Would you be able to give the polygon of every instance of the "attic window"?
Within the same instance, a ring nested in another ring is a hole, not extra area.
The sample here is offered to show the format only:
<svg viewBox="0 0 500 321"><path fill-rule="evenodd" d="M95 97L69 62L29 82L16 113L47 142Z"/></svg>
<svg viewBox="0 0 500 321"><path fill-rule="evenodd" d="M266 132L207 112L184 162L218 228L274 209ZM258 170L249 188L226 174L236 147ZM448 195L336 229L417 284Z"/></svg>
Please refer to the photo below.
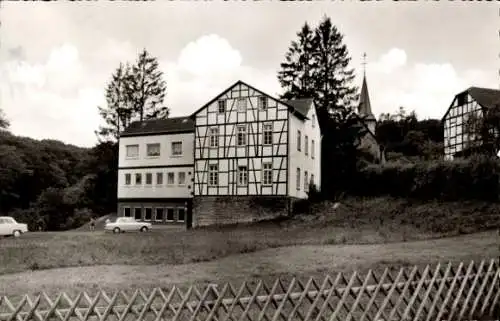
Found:
<svg viewBox="0 0 500 321"><path fill-rule="evenodd" d="M457 96L457 106L465 105L467 100L467 93L462 93Z"/></svg>
<svg viewBox="0 0 500 321"><path fill-rule="evenodd" d="M218 103L218 113L225 113L226 107L226 100L219 100Z"/></svg>
<svg viewBox="0 0 500 321"><path fill-rule="evenodd" d="M259 97L258 98L258 107L265 110L267 107L267 100L265 96L261 96Z"/></svg>

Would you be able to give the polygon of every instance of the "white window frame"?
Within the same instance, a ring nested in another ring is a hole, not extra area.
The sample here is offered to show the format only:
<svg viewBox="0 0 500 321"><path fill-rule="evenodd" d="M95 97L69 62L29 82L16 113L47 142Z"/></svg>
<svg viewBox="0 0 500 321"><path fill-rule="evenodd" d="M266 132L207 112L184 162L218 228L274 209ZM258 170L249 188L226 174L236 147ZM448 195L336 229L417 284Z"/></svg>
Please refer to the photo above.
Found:
<svg viewBox="0 0 500 321"><path fill-rule="evenodd" d="M304 191L307 192L308 190L308 171L304 171Z"/></svg>
<svg viewBox="0 0 500 321"><path fill-rule="evenodd" d="M143 209L144 213L143 213L144 215L144 219L142 220L147 221L152 221L153 219L153 208L149 206L148 207L144 207ZM148 208L151 212L151 217L148 219L146 215Z"/></svg>
<svg viewBox="0 0 500 321"><path fill-rule="evenodd" d="M218 178L218 173L219 169L218 164L209 164L208 179L208 186L218 186L219 181Z"/></svg>
<svg viewBox="0 0 500 321"><path fill-rule="evenodd" d="M301 175L300 170L300 168L297 168L296 171L296 188L299 192L301 184L302 183L300 173Z"/></svg>
<svg viewBox="0 0 500 321"><path fill-rule="evenodd" d="M181 171L179 172L178 173L178 185L181 186L185 186L186 184L186 172ZM183 180L184 181L181 181L181 177L182 173L184 175Z"/></svg>
<svg viewBox="0 0 500 321"><path fill-rule="evenodd" d="M172 157L181 157L183 154L182 145L182 141L175 141L171 143ZM179 144L180 148L180 152L177 153L174 147L177 144Z"/></svg>
<svg viewBox="0 0 500 321"><path fill-rule="evenodd" d="M308 142L308 135L305 135L305 148L304 146L305 152L306 157L308 154L308 147L309 149Z"/></svg>
<svg viewBox="0 0 500 321"><path fill-rule="evenodd" d="M263 145L272 145L273 143L273 123L264 123L263 126Z"/></svg>
<svg viewBox="0 0 500 321"><path fill-rule="evenodd" d="M154 212L154 221L159 222L163 222L165 219L165 208L161 207L155 207ZM158 210L162 210L162 218L160 221L158 218L157 213L158 215Z"/></svg>
<svg viewBox="0 0 500 321"><path fill-rule="evenodd" d="M152 173L148 172L146 173L145 174L145 185L147 186L151 186L153 183L153 177ZM150 178L149 183L148 181L148 177Z"/></svg>
<svg viewBox="0 0 500 321"><path fill-rule="evenodd" d="M127 207L123 207L123 217L127 217L131 217L132 213L132 208L128 206ZM126 209L130 210L129 211L129 215L127 216L126 213Z"/></svg>
<svg viewBox="0 0 500 321"><path fill-rule="evenodd" d="M166 185L168 186L171 186L175 185L175 172L167 172L167 181ZM169 179L172 178L172 180Z"/></svg>
<svg viewBox="0 0 500 321"><path fill-rule="evenodd" d="M132 182L131 176L132 178L131 173L125 173L124 176L125 184L123 185L130 186L131 184L131 180Z"/></svg>
<svg viewBox="0 0 500 321"><path fill-rule="evenodd" d="M161 144L159 143L149 143L151 144L147 144L146 149L146 154L148 158L159 158L161 154ZM156 145L158 150L157 153L151 153L150 149L153 147L156 147Z"/></svg>
<svg viewBox="0 0 500 321"><path fill-rule="evenodd" d="M236 145L239 146L246 146L247 144L247 126L245 125L237 125L237 130ZM240 144L240 136L242 139L243 143Z"/></svg>
<svg viewBox="0 0 500 321"><path fill-rule="evenodd" d="M168 222L174 222L175 220L175 208L171 207L167 207L166 209L165 207L165 221ZM169 210L172 210L173 215L172 219L170 219L168 218L168 214Z"/></svg>
<svg viewBox="0 0 500 321"><path fill-rule="evenodd" d="M139 144L129 144L131 145L126 145L126 156L124 156L128 159L135 159L139 157ZM130 148L136 148L137 150L138 151L134 154L131 154L130 152Z"/></svg>
<svg viewBox="0 0 500 321"><path fill-rule="evenodd" d="M312 128L315 128L316 120L316 116L314 113L312 116Z"/></svg>
<svg viewBox="0 0 500 321"><path fill-rule="evenodd" d="M247 186L248 184L248 167L245 165L240 165L242 166L238 166L237 179L237 185L240 186Z"/></svg>
<svg viewBox="0 0 500 321"><path fill-rule="evenodd" d="M226 107L227 105L226 100L218 100L217 111L218 114L224 114L226 111Z"/></svg>
<svg viewBox="0 0 500 321"><path fill-rule="evenodd" d="M311 158L314 159L315 157L315 142L313 139L311 142Z"/></svg>
<svg viewBox="0 0 500 321"><path fill-rule="evenodd" d="M247 98L239 97L241 98L237 98L237 112L240 113L245 113L247 110Z"/></svg>
<svg viewBox="0 0 500 321"><path fill-rule="evenodd" d="M219 147L219 128L217 127L213 127L209 128L209 145L211 148L215 148Z"/></svg>
<svg viewBox="0 0 500 321"><path fill-rule="evenodd" d="M268 103L268 100L266 96L259 96L258 99L258 108L265 110L266 110L268 106L267 101Z"/></svg>
<svg viewBox="0 0 500 321"><path fill-rule="evenodd" d="M134 177L135 179L134 178L135 185L142 185L142 173L135 173Z"/></svg>
<svg viewBox="0 0 500 321"><path fill-rule="evenodd" d="M264 162L266 163L262 163L262 185L265 186L271 186L273 183L273 166L272 162Z"/></svg>
<svg viewBox="0 0 500 321"><path fill-rule="evenodd" d="M163 185L164 180L163 179L164 173L162 172L157 172L156 175L156 185ZM161 178L161 179L158 178L162 177Z"/></svg>

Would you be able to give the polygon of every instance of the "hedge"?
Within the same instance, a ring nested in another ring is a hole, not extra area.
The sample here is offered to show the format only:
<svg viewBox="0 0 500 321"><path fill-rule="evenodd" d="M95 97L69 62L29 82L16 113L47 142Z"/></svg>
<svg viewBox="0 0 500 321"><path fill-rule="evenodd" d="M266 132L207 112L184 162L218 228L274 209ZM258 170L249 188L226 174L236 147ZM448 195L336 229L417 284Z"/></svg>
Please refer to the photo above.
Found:
<svg viewBox="0 0 500 321"><path fill-rule="evenodd" d="M495 201L499 200L500 188L499 182L500 176L500 163L498 159L477 156L467 159L460 159L452 161L428 161L411 164L404 164L392 161L382 165L369 165L358 171L355 175L352 191L355 195L366 196L381 196L406 197L427 200L470 200L475 199L480 200Z"/></svg>

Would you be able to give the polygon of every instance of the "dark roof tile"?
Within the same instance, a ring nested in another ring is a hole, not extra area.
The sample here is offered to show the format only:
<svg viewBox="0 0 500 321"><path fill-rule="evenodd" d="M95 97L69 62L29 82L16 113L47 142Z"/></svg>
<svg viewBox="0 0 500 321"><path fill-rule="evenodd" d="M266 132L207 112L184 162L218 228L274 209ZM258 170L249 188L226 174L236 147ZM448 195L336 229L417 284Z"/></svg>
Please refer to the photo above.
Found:
<svg viewBox="0 0 500 321"><path fill-rule="evenodd" d="M189 117L174 117L176 118L156 119L147 120L140 122L141 121L136 121L132 123L121 133L121 137L133 136L137 136L151 134L170 134L184 132L194 132L194 124L193 120Z"/></svg>
<svg viewBox="0 0 500 321"><path fill-rule="evenodd" d="M307 117L308 114L310 109L313 104L313 99L311 98L300 98L302 99L282 100L282 102L290 106L298 112L304 117Z"/></svg>
<svg viewBox="0 0 500 321"><path fill-rule="evenodd" d="M470 87L467 91L482 107L487 108L491 108L497 106L495 105L500 105L500 90L494 89L485 88L477 87Z"/></svg>

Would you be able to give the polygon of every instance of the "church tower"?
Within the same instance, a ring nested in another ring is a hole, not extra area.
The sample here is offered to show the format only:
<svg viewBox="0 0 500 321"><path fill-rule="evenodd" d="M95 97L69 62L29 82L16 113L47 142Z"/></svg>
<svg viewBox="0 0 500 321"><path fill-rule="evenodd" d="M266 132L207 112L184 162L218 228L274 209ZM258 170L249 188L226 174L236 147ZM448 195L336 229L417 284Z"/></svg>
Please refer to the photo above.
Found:
<svg viewBox="0 0 500 321"><path fill-rule="evenodd" d="M375 135L376 119L372 112L371 107L367 84L366 77L366 68L364 68L363 80L358 108L358 114L364 121L370 131ZM365 60L362 65L366 65L366 52L363 56Z"/></svg>

